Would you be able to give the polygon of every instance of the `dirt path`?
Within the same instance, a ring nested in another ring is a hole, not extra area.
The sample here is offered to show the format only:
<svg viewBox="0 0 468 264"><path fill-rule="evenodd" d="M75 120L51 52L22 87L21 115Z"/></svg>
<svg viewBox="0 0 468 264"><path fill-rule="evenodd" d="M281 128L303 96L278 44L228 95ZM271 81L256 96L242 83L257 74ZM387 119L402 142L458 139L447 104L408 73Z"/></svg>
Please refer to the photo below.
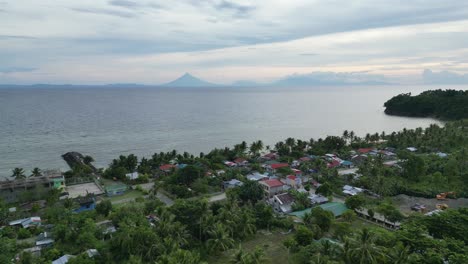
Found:
<svg viewBox="0 0 468 264"><path fill-rule="evenodd" d="M416 197L413 197L405 195L398 195L392 198L395 203L400 209L403 213L408 213L412 212L411 210L411 206L417 203L425 205L428 211L432 211L432 210L436 209L436 204L448 204L449 208L453 208L468 207L468 199L464 198L454 199L449 199L442 201L438 200L434 198L432 199Z"/></svg>

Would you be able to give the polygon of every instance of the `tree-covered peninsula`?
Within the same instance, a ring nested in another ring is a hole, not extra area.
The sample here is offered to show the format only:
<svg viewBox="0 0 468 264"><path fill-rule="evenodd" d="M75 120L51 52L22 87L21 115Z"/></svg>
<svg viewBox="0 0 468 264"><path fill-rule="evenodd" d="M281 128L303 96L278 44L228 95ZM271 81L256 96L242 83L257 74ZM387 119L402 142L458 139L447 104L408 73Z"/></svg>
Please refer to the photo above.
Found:
<svg viewBox="0 0 468 264"><path fill-rule="evenodd" d="M391 115L418 117L433 117L448 120L455 120L468 118L468 91L448 90L438 90L426 91L416 96L412 96L411 93L401 94L394 97L389 100L384 104L385 108L385 113Z"/></svg>

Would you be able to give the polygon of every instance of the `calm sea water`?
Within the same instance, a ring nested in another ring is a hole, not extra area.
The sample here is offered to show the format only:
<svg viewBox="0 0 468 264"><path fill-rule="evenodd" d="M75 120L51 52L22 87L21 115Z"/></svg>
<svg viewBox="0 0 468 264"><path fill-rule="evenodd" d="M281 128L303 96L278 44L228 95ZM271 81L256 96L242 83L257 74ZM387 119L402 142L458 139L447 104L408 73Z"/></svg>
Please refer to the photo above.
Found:
<svg viewBox="0 0 468 264"><path fill-rule="evenodd" d="M60 156L65 152L76 151L93 156L98 166L105 166L114 158L122 154L134 153L140 156L149 156L153 153L175 149L193 153L206 152L215 147L231 146L244 140L248 142L259 139L271 145L288 137L307 139L341 134L344 129L353 130L359 136L369 132L396 131L405 128L425 127L438 121L431 119L394 117L383 114L383 103L394 95L404 92L416 93L437 87L425 87L380 86L366 87L257 88L177 89L139 88L23 88L0 89L0 177L9 177L12 168L21 167L29 170L35 167L68 169Z"/></svg>

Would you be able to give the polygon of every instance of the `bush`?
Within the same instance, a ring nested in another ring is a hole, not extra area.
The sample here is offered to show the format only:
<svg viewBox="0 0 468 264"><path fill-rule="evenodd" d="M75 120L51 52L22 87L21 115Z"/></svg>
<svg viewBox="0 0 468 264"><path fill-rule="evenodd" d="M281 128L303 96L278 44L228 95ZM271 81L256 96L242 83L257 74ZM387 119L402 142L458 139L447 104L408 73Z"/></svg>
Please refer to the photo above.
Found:
<svg viewBox="0 0 468 264"><path fill-rule="evenodd" d="M19 230L17 234L18 235L18 239L25 239L31 237L31 233L28 229L24 228L23 228L19 229Z"/></svg>
<svg viewBox="0 0 468 264"><path fill-rule="evenodd" d="M311 243L314 238L314 235L312 231L306 227L304 226L299 226L294 235L294 239L295 239L298 245L305 246Z"/></svg>

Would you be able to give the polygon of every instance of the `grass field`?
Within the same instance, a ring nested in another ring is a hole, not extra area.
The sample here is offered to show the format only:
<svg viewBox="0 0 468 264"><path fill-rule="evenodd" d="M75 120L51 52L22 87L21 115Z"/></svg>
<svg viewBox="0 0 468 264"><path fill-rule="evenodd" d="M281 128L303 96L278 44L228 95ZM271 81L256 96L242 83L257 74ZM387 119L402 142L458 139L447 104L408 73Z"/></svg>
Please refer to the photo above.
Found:
<svg viewBox="0 0 468 264"><path fill-rule="evenodd" d="M129 190L124 193L126 194L110 197L109 200L114 204L124 203L134 201L136 197L141 197L144 195L141 191L135 190Z"/></svg>
<svg viewBox="0 0 468 264"><path fill-rule="evenodd" d="M283 245L283 241L287 239L292 234L285 235L281 234L280 231L267 232L265 231L259 231L253 238L249 240L242 243L242 247L245 252L253 252L257 245L261 247L265 250L266 263L277 264L283 264L288 263L288 253L287 249ZM209 263L216 264L222 264L229 263L231 257L236 251L238 247L234 249L224 252L217 256L213 256L209 259Z"/></svg>

